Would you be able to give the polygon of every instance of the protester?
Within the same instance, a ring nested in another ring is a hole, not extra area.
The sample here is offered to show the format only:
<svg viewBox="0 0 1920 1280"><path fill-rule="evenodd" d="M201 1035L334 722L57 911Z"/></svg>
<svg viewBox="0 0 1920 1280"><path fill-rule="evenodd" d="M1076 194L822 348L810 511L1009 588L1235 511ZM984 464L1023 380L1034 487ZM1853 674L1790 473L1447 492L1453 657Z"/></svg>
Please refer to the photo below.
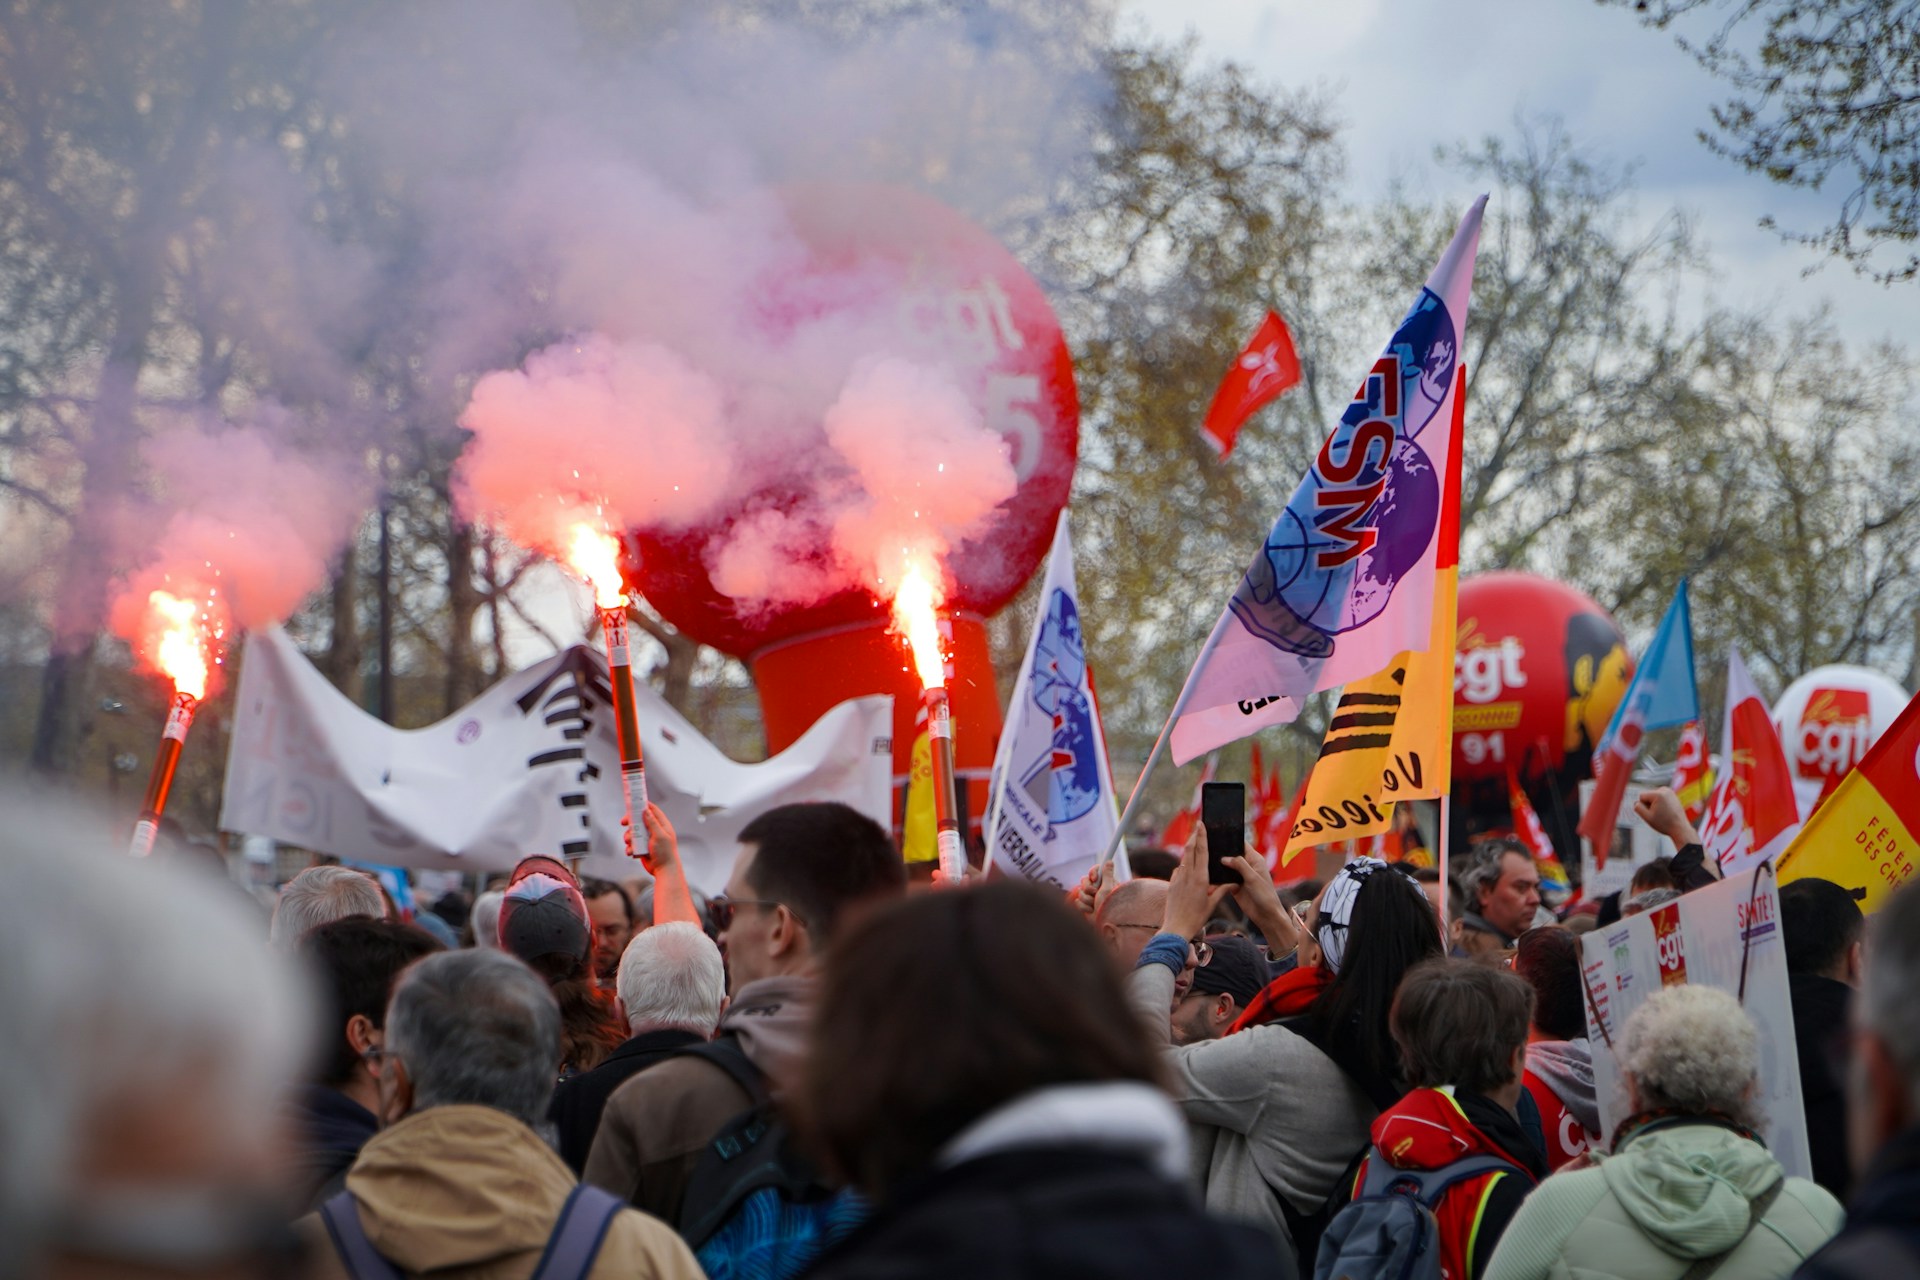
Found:
<svg viewBox="0 0 1920 1280"><path fill-rule="evenodd" d="M1321 1246L1316 1272L1353 1273L1348 1263L1378 1251L1383 1226L1405 1213L1404 1237L1419 1234L1425 1221L1400 1205L1386 1210L1361 1198L1387 1195L1394 1186L1408 1187L1432 1215L1434 1224L1418 1241L1407 1240L1408 1252L1437 1249L1439 1274L1447 1280L1478 1280L1515 1213L1547 1171L1542 1155L1514 1113L1524 1090L1521 1077L1533 995L1527 984L1502 969L1463 959L1432 959L1411 970L1392 1003L1391 1026L1410 1091L1372 1123L1370 1151L1355 1180L1354 1201L1332 1223Z"/></svg>
<svg viewBox="0 0 1920 1280"><path fill-rule="evenodd" d="M377 1132L378 1080L368 1053L382 1047L386 1012L395 980L409 964L439 949L437 941L408 923L350 917L311 929L300 941L298 951L321 981L324 1021L320 1069L313 1083L297 1086L288 1102L296 1138L296 1202L304 1213L341 1189L346 1172L365 1143Z"/></svg>
<svg viewBox="0 0 1920 1280"><path fill-rule="evenodd" d="M725 1005L725 970L718 947L695 925L672 921L635 936L620 960L617 978L619 1003L631 1035L596 1068L562 1082L555 1091L550 1116L557 1129L560 1155L577 1172L584 1168L608 1098L621 1083L683 1049L710 1039Z"/></svg>
<svg viewBox="0 0 1920 1280"><path fill-rule="evenodd" d="M1677 900L1683 895L1679 889L1674 887L1656 887L1637 893L1625 900L1621 905L1621 918L1628 918L1648 912Z"/></svg>
<svg viewBox="0 0 1920 1280"><path fill-rule="evenodd" d="M1431 904L1413 881L1376 859L1355 859L1330 881L1309 913L1300 966L1268 984L1226 1037L1185 1046L1171 1046L1166 1013L1189 943L1219 899L1231 890L1269 940L1290 941L1293 925L1259 859L1227 858L1243 877L1243 885L1208 887L1206 858L1188 857L1174 875L1161 932L1149 942L1128 985L1130 1002L1156 1042L1166 1046L1171 1090L1195 1131L1194 1173L1209 1212L1266 1227L1284 1264L1305 1257L1309 1271L1329 1196L1366 1146L1372 1119L1402 1095L1397 1054L1388 1023L1392 998L1404 973L1442 950Z"/></svg>
<svg viewBox="0 0 1920 1280"><path fill-rule="evenodd" d="M586 1166L586 1178L669 1222L679 1223L688 1180L717 1131L755 1102L742 1076L781 1096L794 1084L807 1042L817 966L836 932L858 907L905 892L905 868L890 835L872 820L840 802L777 806L746 825L726 891L709 903L729 970L731 1000L713 1045L654 1065L621 1084L608 1100ZM673 858L672 829L661 815L661 851Z"/></svg>
<svg viewBox="0 0 1920 1280"><path fill-rule="evenodd" d="M1541 1184L1514 1218L1491 1262L1487 1280L1522 1280L1566 1275L1672 1280L1719 1270L1728 1277L1784 1277L1834 1233L1843 1216L1830 1193L1806 1179L1787 1177L1756 1136L1759 1052L1756 1028L1732 995L1714 988L1684 983L1653 994L1629 1019L1616 1044L1633 1114L1618 1127L1609 1156L1596 1157L1597 1167L1563 1171Z"/></svg>
<svg viewBox="0 0 1920 1280"><path fill-rule="evenodd" d="M381 1130L364 1148L346 1178L346 1191L298 1224L314 1255L316 1280L355 1274L342 1260L362 1240L386 1261L407 1274L429 1273L444 1278L530 1276L567 1219L599 1244L588 1276L698 1278L702 1272L670 1228L597 1193L575 1196L576 1179L534 1130L547 1107L561 1054L560 1012L544 981L510 956L472 949L432 956L406 970L395 990L386 1019L387 1043L378 1053Z"/></svg>
<svg viewBox="0 0 1920 1280"><path fill-rule="evenodd" d="M375 880L362 872L342 866L324 865L306 868L284 886L277 900L269 929L269 939L273 945L290 949L311 929L330 922L351 917L388 918L385 894Z"/></svg>
<svg viewBox="0 0 1920 1280"><path fill-rule="evenodd" d="M1780 925L1786 956L1802 1097L1810 1143L1813 1179L1844 1202L1853 1184L1847 1146L1849 1119L1845 1093L1845 1064L1849 1052L1848 1033L1854 992L1862 980L1865 919L1853 897L1845 888L1824 879L1806 878L1779 887Z"/></svg>
<svg viewBox="0 0 1920 1280"><path fill-rule="evenodd" d="M505 898L505 890L489 890L479 895L476 899L470 915L469 929L472 935L472 946L481 949L501 949L499 934L499 919Z"/></svg>
<svg viewBox="0 0 1920 1280"><path fill-rule="evenodd" d="M636 922L633 907L624 889L617 883L596 878L586 878L581 887L594 937L594 958L596 977L603 987L610 988L615 985L619 966L628 943L634 935Z"/></svg>
<svg viewBox="0 0 1920 1280"><path fill-rule="evenodd" d="M1050 894L1010 881L914 897L872 915L835 946L824 980L814 1050L805 1068L804 1114L835 1169L874 1201L877 1213L808 1274L823 1280L894 1277L1083 1278L1205 1276L1215 1280L1271 1276L1272 1247L1259 1232L1203 1216L1182 1184L1188 1171L1186 1126L1158 1087L1156 1059L1131 1022L1119 985L1098 943Z"/></svg>
<svg viewBox="0 0 1920 1280"><path fill-rule="evenodd" d="M1844 1231L1795 1274L1799 1280L1878 1280L1920 1273L1920 999L1920 890L1909 884L1888 897L1871 923L1854 1011L1854 1033L1848 1078L1849 1141L1856 1185Z"/></svg>
<svg viewBox="0 0 1920 1280"><path fill-rule="evenodd" d="M1550 926L1531 929L1518 938L1512 971L1533 989L1533 1001L1523 1082L1541 1117L1546 1163L1553 1172L1583 1156L1600 1138L1600 1121L1586 1016L1579 938L1567 928Z"/></svg>
<svg viewBox="0 0 1920 1280"><path fill-rule="evenodd" d="M0 1212L0 1275L15 1278L146 1275L279 1276L289 1269L278 1095L308 1070L313 1010L310 990L290 958L264 943L258 914L191 867L127 857L125 828L106 832L89 816L20 792L0 793L0 861L6 888L0 896Z"/></svg>
<svg viewBox="0 0 1920 1280"><path fill-rule="evenodd" d="M1488 949L1510 950L1519 934L1534 925L1541 904L1538 872L1531 852L1516 840L1498 837L1475 845L1459 875L1467 907L1460 917L1465 933L1461 940L1462 950L1473 953Z"/></svg>
<svg viewBox="0 0 1920 1280"><path fill-rule="evenodd" d="M1217 933L1206 938L1206 958L1192 970L1189 989L1175 1000L1171 1016L1171 1033L1174 1044L1194 1043L1222 1037L1270 980L1269 968L1257 945L1245 937Z"/></svg>
<svg viewBox="0 0 1920 1280"><path fill-rule="evenodd" d="M1116 886L1100 904L1092 918L1118 974L1130 974L1142 949L1159 928L1164 917L1169 881L1136 878Z"/></svg>
<svg viewBox="0 0 1920 1280"><path fill-rule="evenodd" d="M592 958L594 935L586 906L572 872L556 859L535 855L521 860L513 873L502 904L498 935L503 949L521 960L548 981L560 1006L563 1025L562 1079L594 1069L627 1038L627 1029L620 1018L611 992L598 986Z"/></svg>

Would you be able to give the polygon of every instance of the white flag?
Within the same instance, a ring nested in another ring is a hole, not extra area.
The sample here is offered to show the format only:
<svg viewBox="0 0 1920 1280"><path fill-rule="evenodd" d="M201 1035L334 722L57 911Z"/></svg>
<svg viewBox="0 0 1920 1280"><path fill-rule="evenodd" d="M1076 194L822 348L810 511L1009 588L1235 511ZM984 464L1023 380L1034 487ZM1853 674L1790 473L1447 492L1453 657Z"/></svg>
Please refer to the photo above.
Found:
<svg viewBox="0 0 1920 1280"><path fill-rule="evenodd" d="M993 767L993 791L985 829L992 856L1002 871L1066 887L1075 884L1100 858L1117 828L1118 815L1102 726L1095 698L1079 613L1068 512L1059 516L1030 645L1015 684Z"/></svg>
<svg viewBox="0 0 1920 1280"><path fill-rule="evenodd" d="M376 864L473 872L505 871L529 853L583 858L582 873L616 880L642 874L641 864L623 853L620 763L605 654L579 645L503 680L449 718L418 730L399 730L362 711L326 681L280 628L249 635L245 643L220 821L221 828ZM891 696L864 697L836 706L786 751L758 765L734 762L708 741L642 681L634 685L650 795L675 826L688 879L701 892L718 893L730 874L740 828L767 808L802 800L841 800L886 826L891 822Z"/></svg>
<svg viewBox="0 0 1920 1280"><path fill-rule="evenodd" d="M1431 547L1438 530L1453 424L1452 403L1485 196L1470 207L1449 246L1270 531L1208 639L1179 699L1170 744L1177 765L1269 726L1295 720L1306 695L1377 674L1403 652L1425 651L1430 643L1435 573Z"/></svg>

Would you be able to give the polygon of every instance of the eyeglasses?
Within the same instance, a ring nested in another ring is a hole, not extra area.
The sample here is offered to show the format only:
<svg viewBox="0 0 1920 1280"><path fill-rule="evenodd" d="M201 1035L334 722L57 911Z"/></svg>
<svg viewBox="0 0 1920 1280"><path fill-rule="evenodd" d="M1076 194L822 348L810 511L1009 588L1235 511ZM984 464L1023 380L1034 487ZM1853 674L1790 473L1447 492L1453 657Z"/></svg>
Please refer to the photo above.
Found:
<svg viewBox="0 0 1920 1280"><path fill-rule="evenodd" d="M730 928L738 908L746 906L756 906L770 909L785 905L776 901L744 899L732 899L723 894L708 899L709 917L716 932L724 932Z"/></svg>
<svg viewBox="0 0 1920 1280"><path fill-rule="evenodd" d="M1195 967L1206 967L1214 956L1214 949L1211 944L1201 941L1189 941L1189 954Z"/></svg>
<svg viewBox="0 0 1920 1280"><path fill-rule="evenodd" d="M377 1073L386 1060L397 1058L397 1053L393 1050L381 1045L374 1045L363 1051L360 1056L370 1069Z"/></svg>

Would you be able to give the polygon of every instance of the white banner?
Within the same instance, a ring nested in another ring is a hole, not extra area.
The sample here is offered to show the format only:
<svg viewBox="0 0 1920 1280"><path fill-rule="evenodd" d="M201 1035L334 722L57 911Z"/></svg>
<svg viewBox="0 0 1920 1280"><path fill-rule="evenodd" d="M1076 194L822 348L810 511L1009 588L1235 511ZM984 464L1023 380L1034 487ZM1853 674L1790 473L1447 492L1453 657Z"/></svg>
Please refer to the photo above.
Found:
<svg viewBox="0 0 1920 1280"><path fill-rule="evenodd" d="M1076 884L1102 855L1118 824L1118 811L1079 613L1068 512L1060 512L1029 649L1018 675L997 749L985 833L990 854L1002 871L1066 888ZM1124 849L1117 854L1116 869L1125 878Z"/></svg>
<svg viewBox="0 0 1920 1280"><path fill-rule="evenodd" d="M1631 1112L1614 1053L1630 1015L1647 999L1665 986L1687 983L1705 984L1739 996L1745 959L1744 1007L1759 1031L1759 1109L1767 1146L1789 1175L1812 1177L1776 885L1771 870L1755 869L1587 935L1583 940L1583 973L1604 1146Z"/></svg>
<svg viewBox="0 0 1920 1280"><path fill-rule="evenodd" d="M415 869L502 872L533 852L582 858L581 873L619 880L645 873L621 851L624 802L605 654L579 645L504 680L447 719L418 730L397 730L362 711L327 682L280 628L248 636L244 649L220 823L223 829L263 836L319 852ZM676 827L689 881L703 893L719 892L730 873L739 829L768 808L796 801L841 800L885 825L891 824L891 696L862 697L833 708L789 749L760 764L740 764L721 753L642 681L635 684L649 795Z"/></svg>

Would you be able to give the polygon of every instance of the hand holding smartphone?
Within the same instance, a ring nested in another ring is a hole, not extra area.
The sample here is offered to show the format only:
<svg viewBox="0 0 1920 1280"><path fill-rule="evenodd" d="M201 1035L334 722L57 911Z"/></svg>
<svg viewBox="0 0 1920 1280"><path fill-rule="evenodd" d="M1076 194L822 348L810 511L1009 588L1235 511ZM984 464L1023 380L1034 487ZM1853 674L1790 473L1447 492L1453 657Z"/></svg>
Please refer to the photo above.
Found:
<svg viewBox="0 0 1920 1280"><path fill-rule="evenodd" d="M1207 838L1209 883L1240 885L1243 878L1239 871L1223 864L1223 858L1242 856L1245 851L1245 784L1208 782L1202 786L1201 819Z"/></svg>

